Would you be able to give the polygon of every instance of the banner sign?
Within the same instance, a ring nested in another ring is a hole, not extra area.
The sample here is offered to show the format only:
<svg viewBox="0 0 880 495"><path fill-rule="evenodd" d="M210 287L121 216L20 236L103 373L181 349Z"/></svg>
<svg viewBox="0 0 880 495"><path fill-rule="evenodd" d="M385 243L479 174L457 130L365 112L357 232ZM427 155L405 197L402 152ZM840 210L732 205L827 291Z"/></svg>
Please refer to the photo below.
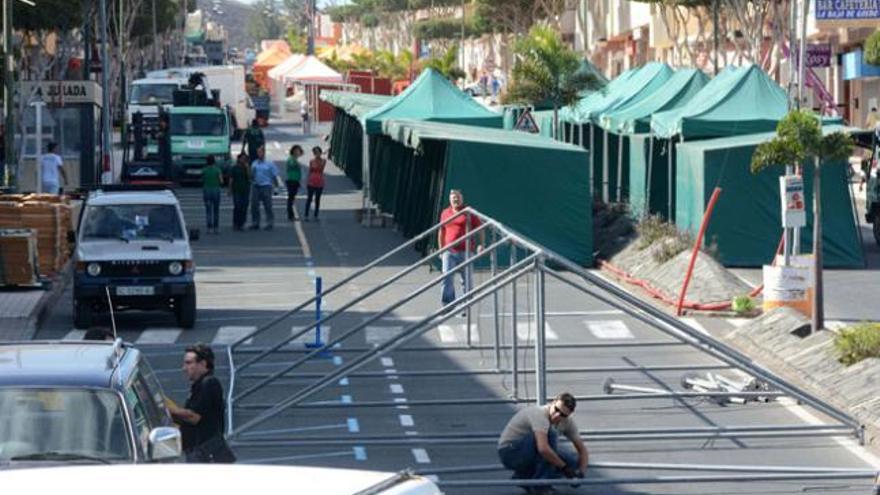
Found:
<svg viewBox="0 0 880 495"><path fill-rule="evenodd" d="M807 67L814 68L823 68L830 67L831 65L832 48L830 43L824 43L822 44L813 44L807 45L806 57Z"/></svg>
<svg viewBox="0 0 880 495"><path fill-rule="evenodd" d="M837 21L876 22L880 21L880 0L816 0L815 5L815 12L816 20L820 22L829 21Z"/></svg>
<svg viewBox="0 0 880 495"><path fill-rule="evenodd" d="M802 177L794 175L780 176L780 188L782 204L782 224L783 228L804 227L806 224L806 219L804 189L804 183Z"/></svg>

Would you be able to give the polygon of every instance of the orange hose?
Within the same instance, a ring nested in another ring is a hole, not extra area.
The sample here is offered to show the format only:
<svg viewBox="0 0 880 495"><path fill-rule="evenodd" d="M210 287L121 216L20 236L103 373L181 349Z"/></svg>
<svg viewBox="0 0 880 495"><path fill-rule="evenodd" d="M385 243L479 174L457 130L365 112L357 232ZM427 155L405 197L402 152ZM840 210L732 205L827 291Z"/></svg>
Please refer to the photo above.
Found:
<svg viewBox="0 0 880 495"><path fill-rule="evenodd" d="M681 316L685 297L692 275L697 256L709 222L714 207L722 190L718 187L715 187L711 196L702 220L700 228L696 239L695 239L693 248L685 278L680 293L677 306L677 316Z"/></svg>

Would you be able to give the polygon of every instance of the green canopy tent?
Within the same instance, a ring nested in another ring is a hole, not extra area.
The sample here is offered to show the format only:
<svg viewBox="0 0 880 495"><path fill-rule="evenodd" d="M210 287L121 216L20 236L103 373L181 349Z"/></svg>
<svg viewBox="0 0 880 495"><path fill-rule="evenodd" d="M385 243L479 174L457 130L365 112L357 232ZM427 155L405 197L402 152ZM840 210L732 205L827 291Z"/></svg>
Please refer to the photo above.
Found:
<svg viewBox="0 0 880 495"><path fill-rule="evenodd" d="M686 104L667 111L655 113L651 119L652 146L659 146L666 151L666 170L669 181L668 185L675 186L676 142L774 131L777 123L788 111L788 102L784 90L756 65L751 64L740 68L732 67L726 68L707 84ZM667 189L667 218L675 219L676 187ZM652 149L647 152L654 154Z"/></svg>
<svg viewBox="0 0 880 495"><path fill-rule="evenodd" d="M454 188L462 190L468 203L481 211L565 257L584 266L592 263L591 201L587 183L588 175L582 164L587 154L583 149L534 134L451 124L406 120L386 120L383 124L384 135L380 138L388 141L385 159L375 162L375 200L391 213L406 235L413 235L426 229L436 222L449 190Z"/></svg>
<svg viewBox="0 0 880 495"><path fill-rule="evenodd" d="M333 127L331 133L329 156L358 187L362 187L363 138L362 117L374 109L380 107L393 98L389 96L350 92L325 90L320 93L320 98L335 107Z"/></svg>
<svg viewBox="0 0 880 495"><path fill-rule="evenodd" d="M665 210L668 177L664 170L657 170L654 165L657 155L662 149L650 146L650 121L653 114L677 108L686 104L709 82L709 78L701 71L696 69L679 69L659 89L644 98L638 99L602 116L602 125L610 131L626 137L629 142L629 161L623 160L623 153L618 153L619 164L629 165L628 175L621 173L619 168L618 176L628 176L629 183L628 195L632 213L637 218L646 213L655 213ZM664 168L662 161L656 160Z"/></svg>
<svg viewBox="0 0 880 495"><path fill-rule="evenodd" d="M716 244L719 259L725 266L760 266L772 262L782 234L779 179L784 173L784 166L772 167L754 175L750 171L751 158L758 145L773 138L775 133L762 133L683 143L678 145L676 175L676 224L696 236L710 196L717 185L723 190L715 206L704 239L704 246ZM850 196L846 162L822 164L822 179L824 262L828 267L863 267L864 259L856 213ZM807 227L801 230L801 245L809 253L812 245L812 208L807 208ZM804 168L806 204L812 205L813 166ZM825 133L849 129L833 125L822 128Z"/></svg>

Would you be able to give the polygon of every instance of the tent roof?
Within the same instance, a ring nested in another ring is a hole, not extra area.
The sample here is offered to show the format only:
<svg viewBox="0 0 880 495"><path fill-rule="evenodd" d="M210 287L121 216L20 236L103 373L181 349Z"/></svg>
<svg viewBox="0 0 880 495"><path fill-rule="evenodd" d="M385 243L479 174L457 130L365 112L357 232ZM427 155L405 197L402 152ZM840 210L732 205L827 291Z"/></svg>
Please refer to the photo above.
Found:
<svg viewBox="0 0 880 495"><path fill-rule="evenodd" d="M752 134L773 130L777 122L788 112L788 101L784 90L757 66L752 64L741 68L725 70L702 89L688 104L675 109L655 114L651 121L651 127L654 134L663 138L670 138L679 134L684 138L725 136L741 134Z"/></svg>
<svg viewBox="0 0 880 495"><path fill-rule="evenodd" d="M384 134L410 148L418 149L424 140L434 140L467 142L569 151L583 153L587 153L584 149L574 145L563 143L541 135L509 130L438 122L433 122L403 119L390 119L384 121L382 125Z"/></svg>
<svg viewBox="0 0 880 495"><path fill-rule="evenodd" d="M392 96L364 93L360 93L345 91L322 90L320 94L320 98L334 106L359 119L371 111L380 107L392 99Z"/></svg>
<svg viewBox="0 0 880 495"><path fill-rule="evenodd" d="M285 74L297 66L304 61L306 55L300 54L292 54L283 61L268 71L268 76L273 79L280 79Z"/></svg>
<svg viewBox="0 0 880 495"><path fill-rule="evenodd" d="M343 76L322 62L315 56L309 55L286 73L279 75L279 77L287 81L326 82L343 82Z"/></svg>
<svg viewBox="0 0 880 495"><path fill-rule="evenodd" d="M666 111L686 104L708 83L709 79L701 70L690 68L678 70L667 80L663 86L648 96L632 102L604 115L602 119L603 127L614 132L631 133L644 133L649 131L651 117L654 113Z"/></svg>
<svg viewBox="0 0 880 495"><path fill-rule="evenodd" d="M591 74L595 76L602 85L608 85L609 80L588 58L584 58L576 72L576 74Z"/></svg>
<svg viewBox="0 0 880 495"><path fill-rule="evenodd" d="M561 116L563 120L574 123L585 123L598 120L599 116L621 106L642 98L654 92L672 75L673 71L669 66L663 63L651 62L640 68L625 72L606 86L603 91L593 93L584 98L568 111L563 112Z"/></svg>
<svg viewBox="0 0 880 495"><path fill-rule="evenodd" d="M255 66L264 66L273 67L284 61L289 55L288 51L276 45L260 53L254 63Z"/></svg>
<svg viewBox="0 0 880 495"><path fill-rule="evenodd" d="M409 119L448 122L486 126L503 127L503 116L486 108L464 93L444 77L432 69L426 69L407 89L381 107L364 116L367 134L377 134L382 132L382 122L389 119Z"/></svg>
<svg viewBox="0 0 880 495"><path fill-rule="evenodd" d="M776 136L776 132L766 132L762 133L729 136L720 138L701 140L681 143L677 146L685 146L691 149L704 151L730 148L760 144L771 140ZM823 135L827 135L836 132L842 132L848 135L866 132L864 129L846 126L835 123L827 124L822 127Z"/></svg>

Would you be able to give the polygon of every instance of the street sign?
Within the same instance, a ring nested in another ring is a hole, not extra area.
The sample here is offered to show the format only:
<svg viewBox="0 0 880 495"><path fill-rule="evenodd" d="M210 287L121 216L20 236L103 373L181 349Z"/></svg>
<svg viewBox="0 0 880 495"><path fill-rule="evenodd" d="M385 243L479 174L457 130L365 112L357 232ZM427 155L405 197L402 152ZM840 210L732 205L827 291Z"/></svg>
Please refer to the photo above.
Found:
<svg viewBox="0 0 880 495"><path fill-rule="evenodd" d="M514 129L521 131L532 133L539 133L540 130L533 117L531 111L527 109L528 110L524 110L517 120Z"/></svg>
<svg viewBox="0 0 880 495"><path fill-rule="evenodd" d="M821 26L826 27L833 24L848 27L875 27L880 20L880 0L815 0L815 18Z"/></svg>
<svg viewBox="0 0 880 495"><path fill-rule="evenodd" d="M795 175L780 176L780 191L782 203L782 227L787 228L805 227L806 223L806 215L803 178Z"/></svg>
<svg viewBox="0 0 880 495"><path fill-rule="evenodd" d="M807 67L814 68L825 68L830 67L831 63L832 48L830 43L821 43L819 44L811 44L807 45L806 57Z"/></svg>

